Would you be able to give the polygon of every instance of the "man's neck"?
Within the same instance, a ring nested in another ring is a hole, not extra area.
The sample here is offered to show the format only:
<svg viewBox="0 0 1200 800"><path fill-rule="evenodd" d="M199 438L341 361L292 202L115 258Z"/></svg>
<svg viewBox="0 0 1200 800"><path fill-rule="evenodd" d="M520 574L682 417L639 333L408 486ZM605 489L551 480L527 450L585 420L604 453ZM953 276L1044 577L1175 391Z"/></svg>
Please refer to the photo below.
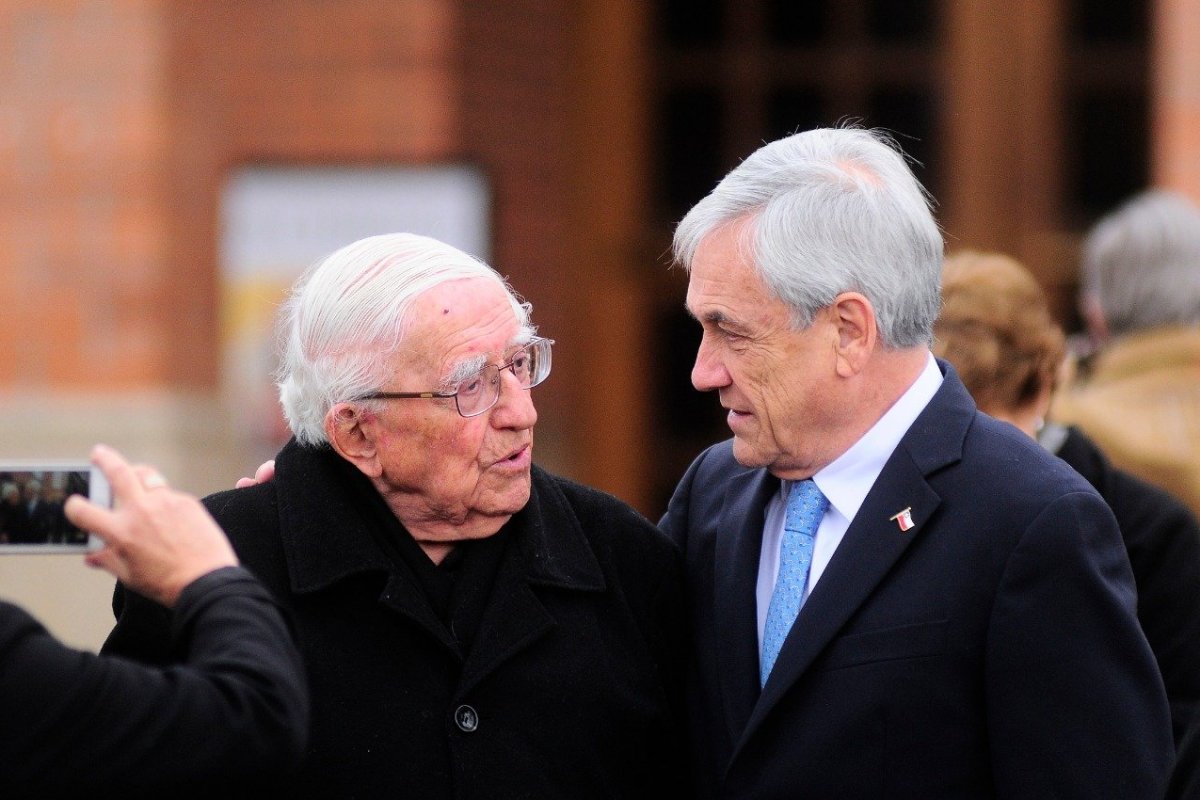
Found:
<svg viewBox="0 0 1200 800"><path fill-rule="evenodd" d="M856 401L856 407L859 411L852 426L847 428L843 452L864 436L895 404L915 383L927 365L930 354L929 349L924 346L899 350L881 350L873 358L866 371L861 376L861 390Z"/></svg>

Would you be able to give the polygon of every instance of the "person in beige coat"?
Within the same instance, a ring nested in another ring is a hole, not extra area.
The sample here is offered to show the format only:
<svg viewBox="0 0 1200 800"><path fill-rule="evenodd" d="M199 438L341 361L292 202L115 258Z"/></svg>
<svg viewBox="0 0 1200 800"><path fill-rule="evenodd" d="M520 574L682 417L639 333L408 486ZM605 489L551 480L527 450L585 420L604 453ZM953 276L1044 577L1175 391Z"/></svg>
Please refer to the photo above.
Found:
<svg viewBox="0 0 1200 800"><path fill-rule="evenodd" d="M1109 455L1115 465L1173 493L1200 515L1200 209L1183 196L1156 189L1137 196L1100 221L1088 235L1083 245L1081 309L1097 351L1084 377L1058 396L1050 416L1057 421L1077 425Z"/></svg>

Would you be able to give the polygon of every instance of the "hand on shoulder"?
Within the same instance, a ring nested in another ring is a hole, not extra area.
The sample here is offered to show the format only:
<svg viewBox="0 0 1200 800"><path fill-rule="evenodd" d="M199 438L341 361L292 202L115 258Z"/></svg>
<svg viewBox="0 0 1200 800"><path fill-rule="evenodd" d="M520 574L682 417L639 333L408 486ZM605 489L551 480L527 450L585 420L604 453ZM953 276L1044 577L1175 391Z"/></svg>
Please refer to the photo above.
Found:
<svg viewBox="0 0 1200 800"><path fill-rule="evenodd" d="M275 462L273 459L265 462L258 467L253 478L249 477L243 477L238 479L234 488L245 488L270 481L274 478Z"/></svg>

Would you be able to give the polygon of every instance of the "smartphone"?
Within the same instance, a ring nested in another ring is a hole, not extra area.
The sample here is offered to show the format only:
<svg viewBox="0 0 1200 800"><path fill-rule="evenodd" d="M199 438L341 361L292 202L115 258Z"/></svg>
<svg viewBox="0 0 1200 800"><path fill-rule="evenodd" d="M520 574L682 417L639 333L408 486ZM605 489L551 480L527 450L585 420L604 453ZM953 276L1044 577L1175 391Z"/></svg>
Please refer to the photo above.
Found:
<svg viewBox="0 0 1200 800"><path fill-rule="evenodd" d="M22 553L46 554L55 553L80 553L99 548L102 544L99 539L76 527L66 518L63 508L67 497L78 493L100 505L111 506L111 491L106 478L98 468L85 462L29 461L0 461L0 555Z"/></svg>

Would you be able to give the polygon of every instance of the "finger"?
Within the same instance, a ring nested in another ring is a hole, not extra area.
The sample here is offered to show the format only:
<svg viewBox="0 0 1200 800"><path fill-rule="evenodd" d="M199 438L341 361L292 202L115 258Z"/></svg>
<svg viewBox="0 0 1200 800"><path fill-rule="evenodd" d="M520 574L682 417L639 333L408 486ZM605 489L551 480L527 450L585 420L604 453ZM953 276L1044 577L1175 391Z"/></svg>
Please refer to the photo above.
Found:
<svg viewBox="0 0 1200 800"><path fill-rule="evenodd" d="M86 554L84 560L86 565L93 568L102 569L122 580L127 576L122 573L120 559L108 548L103 549Z"/></svg>
<svg viewBox="0 0 1200 800"><path fill-rule="evenodd" d="M107 552L107 548L102 548L104 549L89 552L85 554L84 560L87 565L94 568L103 568Z"/></svg>
<svg viewBox="0 0 1200 800"><path fill-rule="evenodd" d="M275 460L268 460L258 467L253 477L243 477L238 479L235 484L235 488L246 488L271 481L273 479L275 470Z"/></svg>
<svg viewBox="0 0 1200 800"><path fill-rule="evenodd" d="M132 467L118 451L105 445L99 444L92 450L92 462L98 466L109 481L115 499L132 498L142 491L142 485Z"/></svg>
<svg viewBox="0 0 1200 800"><path fill-rule="evenodd" d="M134 464L132 468L140 486L147 491L168 486L166 479L156 468L151 465L145 464Z"/></svg>
<svg viewBox="0 0 1200 800"><path fill-rule="evenodd" d="M95 504L79 495L71 495L67 500L64 506L64 512L66 516L76 527L96 534L106 541L108 540L115 516L111 510Z"/></svg>

